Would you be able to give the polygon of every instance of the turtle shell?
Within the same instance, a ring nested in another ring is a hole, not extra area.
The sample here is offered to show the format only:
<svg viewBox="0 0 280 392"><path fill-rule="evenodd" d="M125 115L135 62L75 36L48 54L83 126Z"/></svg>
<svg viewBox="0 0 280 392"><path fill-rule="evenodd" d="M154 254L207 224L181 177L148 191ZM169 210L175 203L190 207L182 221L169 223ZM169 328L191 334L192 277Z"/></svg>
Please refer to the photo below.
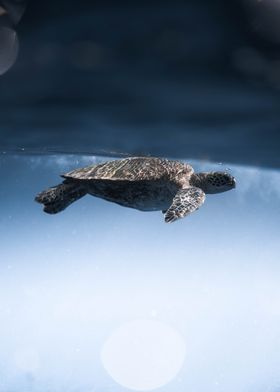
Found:
<svg viewBox="0 0 280 392"><path fill-rule="evenodd" d="M175 161L158 158L146 157L136 157L132 158L109 161L96 165L78 169L65 174L61 177L80 180L101 180L124 181L159 180L167 180L174 179L182 173L184 176L193 174L193 170L191 166L178 161Z"/></svg>

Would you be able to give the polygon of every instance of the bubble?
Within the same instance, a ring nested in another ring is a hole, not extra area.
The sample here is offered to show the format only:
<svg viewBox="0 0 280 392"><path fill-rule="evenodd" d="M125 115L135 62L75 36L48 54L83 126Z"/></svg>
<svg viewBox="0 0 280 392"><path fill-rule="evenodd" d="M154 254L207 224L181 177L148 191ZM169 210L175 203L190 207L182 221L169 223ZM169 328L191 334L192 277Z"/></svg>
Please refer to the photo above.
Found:
<svg viewBox="0 0 280 392"><path fill-rule="evenodd" d="M1 6L0 7L0 16L7 14L7 13L6 9Z"/></svg>
<svg viewBox="0 0 280 392"><path fill-rule="evenodd" d="M173 328L161 322L149 320L136 320L123 325L118 329L114 331L104 344L101 355L103 365L110 376L120 385L131 390L142 391L150 391L164 386L176 377L183 365L185 357L185 342L179 333Z"/></svg>
<svg viewBox="0 0 280 392"><path fill-rule="evenodd" d="M16 32L12 29L7 27L0 27L0 75L2 75L6 72L12 67L16 60L18 52L19 46L18 40Z"/></svg>

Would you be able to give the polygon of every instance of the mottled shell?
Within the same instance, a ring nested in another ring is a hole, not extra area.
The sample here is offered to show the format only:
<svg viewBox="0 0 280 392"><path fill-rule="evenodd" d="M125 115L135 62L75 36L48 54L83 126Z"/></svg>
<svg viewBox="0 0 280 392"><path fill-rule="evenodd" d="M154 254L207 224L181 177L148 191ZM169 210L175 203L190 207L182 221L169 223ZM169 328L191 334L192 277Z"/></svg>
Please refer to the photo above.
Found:
<svg viewBox="0 0 280 392"><path fill-rule="evenodd" d="M136 157L110 161L96 165L78 169L65 174L61 177L82 180L106 180L119 181L166 180L180 182L180 178L184 178L184 181L192 175L193 169L190 165L177 161L168 160L159 158L145 157Z"/></svg>

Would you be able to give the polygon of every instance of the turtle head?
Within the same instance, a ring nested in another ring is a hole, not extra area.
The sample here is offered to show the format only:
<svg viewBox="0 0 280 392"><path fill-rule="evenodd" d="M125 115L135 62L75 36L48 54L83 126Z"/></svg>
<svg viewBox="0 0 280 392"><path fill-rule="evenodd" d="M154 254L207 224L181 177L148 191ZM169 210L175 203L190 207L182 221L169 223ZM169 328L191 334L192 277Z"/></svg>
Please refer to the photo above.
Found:
<svg viewBox="0 0 280 392"><path fill-rule="evenodd" d="M193 174L191 181L191 185L196 186L202 189L205 193L210 194L219 193L227 191L232 189L236 187L236 182L233 176L226 172L210 172L204 173Z"/></svg>

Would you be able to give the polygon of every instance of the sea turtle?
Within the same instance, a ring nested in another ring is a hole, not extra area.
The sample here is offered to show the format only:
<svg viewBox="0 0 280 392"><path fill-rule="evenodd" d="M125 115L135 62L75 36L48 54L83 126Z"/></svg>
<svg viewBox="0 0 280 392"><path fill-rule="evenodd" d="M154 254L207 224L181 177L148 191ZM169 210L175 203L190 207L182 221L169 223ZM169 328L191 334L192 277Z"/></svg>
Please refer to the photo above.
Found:
<svg viewBox="0 0 280 392"><path fill-rule="evenodd" d="M187 215L196 210L204 203L206 193L219 193L235 188L235 179L229 173L223 172L195 173L191 165L178 161L151 157L133 157L124 159L115 160L75 170L61 176L66 179L60 184L38 194L35 200L40 203L44 204L44 212L51 214L55 214L63 210L72 203L87 194L101 198L124 206L133 208L143 211L152 211L161 210L165 215L165 222L172 222Z"/></svg>

